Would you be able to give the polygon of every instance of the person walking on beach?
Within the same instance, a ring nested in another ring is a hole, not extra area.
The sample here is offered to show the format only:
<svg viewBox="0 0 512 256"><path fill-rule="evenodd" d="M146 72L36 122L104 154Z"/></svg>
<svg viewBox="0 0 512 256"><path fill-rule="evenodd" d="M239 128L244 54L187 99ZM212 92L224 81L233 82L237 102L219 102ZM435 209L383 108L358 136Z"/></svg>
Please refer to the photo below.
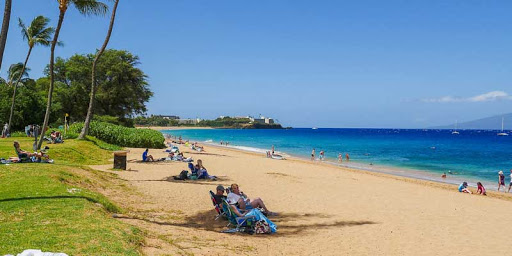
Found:
<svg viewBox="0 0 512 256"><path fill-rule="evenodd" d="M498 190L499 191L501 186L503 186L504 190L505 188L505 177L503 171L500 170L498 174L499 174Z"/></svg>
<svg viewBox="0 0 512 256"><path fill-rule="evenodd" d="M272 145L271 150L271 154L274 155L274 145Z"/></svg>
<svg viewBox="0 0 512 256"><path fill-rule="evenodd" d="M339 153L338 158L338 162L341 163L342 163L343 159L342 153Z"/></svg>
<svg viewBox="0 0 512 256"><path fill-rule="evenodd" d="M511 172L510 177L511 177L511 181L510 181L507 193L511 191L510 190L512 186L512 169L509 171Z"/></svg>
<svg viewBox="0 0 512 256"><path fill-rule="evenodd" d="M322 162L324 159L324 152L322 149L320 152L319 158Z"/></svg>
<svg viewBox="0 0 512 256"><path fill-rule="evenodd" d="M314 161L315 159L315 149L313 148L311 155L311 160Z"/></svg>
<svg viewBox="0 0 512 256"><path fill-rule="evenodd" d="M346 153L345 157L347 162L348 162L350 158L348 153Z"/></svg>

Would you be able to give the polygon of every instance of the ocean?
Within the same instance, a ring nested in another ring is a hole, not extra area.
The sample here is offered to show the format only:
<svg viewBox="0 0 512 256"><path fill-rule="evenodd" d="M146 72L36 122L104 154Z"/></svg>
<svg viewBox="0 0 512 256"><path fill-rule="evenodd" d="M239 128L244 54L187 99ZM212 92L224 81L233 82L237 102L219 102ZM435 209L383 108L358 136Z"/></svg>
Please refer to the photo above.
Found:
<svg viewBox="0 0 512 256"><path fill-rule="evenodd" d="M337 158L339 153L343 153L343 166L444 182L453 183L458 183L463 180L471 182L481 181L491 185L491 190L497 182L499 170L503 170L508 179L512 165L512 136L497 136L497 131L481 130L460 130L458 135L453 135L451 130L386 129L362 129L320 128L315 130L308 128L296 128L287 130L211 129L166 130L161 132L193 141L218 144L221 140L236 148L263 153L274 145L276 151L295 157L310 159L312 149L315 148L317 158L322 149L325 153L325 162L339 165ZM444 171L448 173L448 179L439 178ZM345 156L348 152L351 161L345 162Z"/></svg>

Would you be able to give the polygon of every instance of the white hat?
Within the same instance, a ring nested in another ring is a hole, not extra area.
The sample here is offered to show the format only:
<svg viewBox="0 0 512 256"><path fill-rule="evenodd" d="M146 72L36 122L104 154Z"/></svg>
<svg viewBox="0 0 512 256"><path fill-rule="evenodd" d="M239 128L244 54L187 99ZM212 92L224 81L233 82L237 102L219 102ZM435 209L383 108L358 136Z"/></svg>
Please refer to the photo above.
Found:
<svg viewBox="0 0 512 256"><path fill-rule="evenodd" d="M498 173L499 174L503 174L503 171L500 170Z"/></svg>

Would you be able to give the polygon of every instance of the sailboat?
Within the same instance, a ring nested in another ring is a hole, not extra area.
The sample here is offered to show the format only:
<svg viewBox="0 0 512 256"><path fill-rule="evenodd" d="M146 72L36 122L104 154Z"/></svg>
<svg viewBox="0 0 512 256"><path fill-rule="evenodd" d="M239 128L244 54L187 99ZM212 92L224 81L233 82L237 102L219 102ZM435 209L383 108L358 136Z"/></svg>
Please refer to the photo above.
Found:
<svg viewBox="0 0 512 256"><path fill-rule="evenodd" d="M455 128L453 132L452 130L452 134L458 135L459 133L457 130L458 120L456 120Z"/></svg>
<svg viewBox="0 0 512 256"><path fill-rule="evenodd" d="M501 132L496 135L501 136L508 136L509 134L505 132L504 131L504 117L502 117L502 127Z"/></svg>

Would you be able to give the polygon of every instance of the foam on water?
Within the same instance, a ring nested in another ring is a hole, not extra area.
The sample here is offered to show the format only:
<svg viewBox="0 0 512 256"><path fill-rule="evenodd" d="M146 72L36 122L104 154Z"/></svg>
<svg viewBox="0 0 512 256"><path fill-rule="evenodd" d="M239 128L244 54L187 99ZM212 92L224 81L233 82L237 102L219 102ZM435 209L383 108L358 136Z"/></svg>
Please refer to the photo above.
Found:
<svg viewBox="0 0 512 256"><path fill-rule="evenodd" d="M250 130L216 129L208 130L176 130L162 132L192 140L205 141L212 145L219 145L220 141L229 141L229 147L252 152L264 154L273 145L278 150L294 157L309 159L312 148L316 149L317 157L321 149L325 151L326 161L336 165L338 153L350 153L350 163L342 162L348 167L391 174L456 184L462 181L481 181L490 188L494 187L498 171L512 169L512 138L496 136L496 131L460 131L460 135L452 135L450 130L370 129L332 129ZM458 175L448 175L448 179L441 179L441 174L450 170Z"/></svg>

